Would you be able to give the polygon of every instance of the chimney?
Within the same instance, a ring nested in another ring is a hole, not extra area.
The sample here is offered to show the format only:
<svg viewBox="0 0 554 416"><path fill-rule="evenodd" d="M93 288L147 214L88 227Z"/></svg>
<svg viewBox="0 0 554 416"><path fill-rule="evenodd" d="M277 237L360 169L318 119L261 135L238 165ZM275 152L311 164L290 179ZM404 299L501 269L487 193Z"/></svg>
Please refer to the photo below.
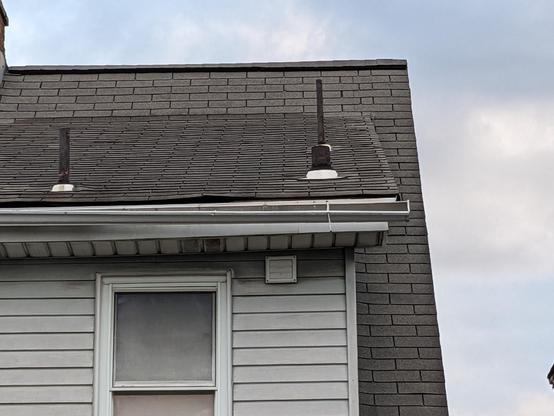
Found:
<svg viewBox="0 0 554 416"><path fill-rule="evenodd" d="M316 101L317 117L318 139L318 144L312 147L312 169L306 174L306 179L312 180L325 179L334 179L338 178L337 172L332 168L331 161L331 146L326 142L324 124L323 98L322 83L321 79L316 79Z"/></svg>
<svg viewBox="0 0 554 416"><path fill-rule="evenodd" d="M7 27L9 23L9 19L8 18L5 10L2 3L2 0L0 0L0 83L2 80L7 67L6 63L5 54L5 27Z"/></svg>

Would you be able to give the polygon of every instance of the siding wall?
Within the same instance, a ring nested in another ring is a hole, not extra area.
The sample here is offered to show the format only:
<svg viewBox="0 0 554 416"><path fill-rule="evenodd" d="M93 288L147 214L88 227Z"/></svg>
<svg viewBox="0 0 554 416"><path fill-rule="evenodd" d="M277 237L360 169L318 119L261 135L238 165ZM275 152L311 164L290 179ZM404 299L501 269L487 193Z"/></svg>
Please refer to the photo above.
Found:
<svg viewBox="0 0 554 416"><path fill-rule="evenodd" d="M54 265L35 267L16 267L1 264L0 269L0 415L5 416L89 416L91 412L93 351L94 309L95 286L89 275L84 274L82 268L72 273L65 273Z"/></svg>
<svg viewBox="0 0 554 416"><path fill-rule="evenodd" d="M236 416L266 415L339 416L348 414L347 352L344 262L343 252L339 250L298 252L298 283L289 285L265 285L264 280L264 253L156 259L150 262L136 259L52 262L21 261L0 263L0 416L90 416L92 412L92 382L95 279L95 272L144 271L207 269L219 270L232 268L236 275L232 283L233 303L233 379L234 408Z"/></svg>

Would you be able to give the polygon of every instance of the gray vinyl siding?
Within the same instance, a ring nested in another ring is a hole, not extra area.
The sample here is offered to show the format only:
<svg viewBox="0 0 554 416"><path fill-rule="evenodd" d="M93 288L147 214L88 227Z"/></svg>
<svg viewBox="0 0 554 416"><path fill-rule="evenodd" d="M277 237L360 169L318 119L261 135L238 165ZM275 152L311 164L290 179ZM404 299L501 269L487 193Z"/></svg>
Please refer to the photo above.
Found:
<svg viewBox="0 0 554 416"><path fill-rule="evenodd" d="M348 401L344 260L341 255L334 259L323 255L320 260L304 260L299 256L298 270L299 276L297 285L266 285L262 279L237 277L233 283L233 386L235 416L328 414L330 404L334 415L348 415Z"/></svg>
<svg viewBox="0 0 554 416"><path fill-rule="evenodd" d="M33 415L80 416L91 415L90 399L92 395L94 323L94 282L85 280L73 281L62 272L41 274L41 270L55 270L56 265L28 268L2 265L0 275L0 415L21 416ZM42 275L44 279L38 280Z"/></svg>
<svg viewBox="0 0 554 416"><path fill-rule="evenodd" d="M112 260L18 261L0 263L0 415L33 416L92 416L95 273L167 271L219 270L234 269L234 278L232 283L233 379L234 412L235 416L266 415L348 415L347 350L344 256L342 250L298 251L298 284L266 285L264 281L264 253L180 257L149 259L131 258Z"/></svg>

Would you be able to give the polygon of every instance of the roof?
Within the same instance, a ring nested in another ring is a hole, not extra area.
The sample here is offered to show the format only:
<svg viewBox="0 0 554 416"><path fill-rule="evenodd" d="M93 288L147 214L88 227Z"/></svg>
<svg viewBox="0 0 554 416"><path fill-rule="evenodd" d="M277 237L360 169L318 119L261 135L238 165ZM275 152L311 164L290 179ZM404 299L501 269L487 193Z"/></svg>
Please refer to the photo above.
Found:
<svg viewBox="0 0 554 416"><path fill-rule="evenodd" d="M138 66L52 66L10 67L0 87L0 204L18 206L37 205L141 203L226 201L252 199L364 197L399 196L389 162L396 169L403 156L414 151L410 148L386 156L383 146L393 139L406 140L414 131L405 60L356 60L350 61L281 62L267 63ZM315 106L315 81L322 78L327 137L333 148L333 164L340 176L338 180L307 181L303 179L311 164L310 150L317 142ZM72 146L72 181L77 187L77 193L53 193L49 191L57 179L58 128L71 128Z"/></svg>
<svg viewBox="0 0 554 416"><path fill-rule="evenodd" d="M311 164L311 146L317 143L317 122L313 115L294 114L251 116L240 115L210 116L159 116L124 118L118 117L97 119L77 118L67 120L51 119L34 119L30 121L19 121L2 129L0 133L0 203L19 202L72 202L165 201L212 197L218 199L265 199L358 196L396 196L398 191L371 121L362 118L330 117L326 119L326 129L329 143L333 146L333 166L339 173L339 179L311 181L303 179ZM71 182L77 186L76 192L53 193L49 190L57 180L58 146L58 130L68 126L71 130Z"/></svg>

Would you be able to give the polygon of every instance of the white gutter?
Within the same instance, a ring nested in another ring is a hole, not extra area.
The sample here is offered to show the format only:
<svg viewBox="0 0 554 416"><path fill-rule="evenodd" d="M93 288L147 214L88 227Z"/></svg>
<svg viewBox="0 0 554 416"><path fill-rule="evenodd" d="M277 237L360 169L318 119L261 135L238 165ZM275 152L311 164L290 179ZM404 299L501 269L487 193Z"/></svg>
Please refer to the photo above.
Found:
<svg viewBox="0 0 554 416"><path fill-rule="evenodd" d="M0 209L0 242L53 241L72 241L118 239L184 238L321 233L338 232L387 231L389 221L408 219L409 202L354 200L299 201L274 201L254 203L205 204L176 206L69 207Z"/></svg>
<svg viewBox="0 0 554 416"><path fill-rule="evenodd" d="M406 219L410 211L409 202L378 203L354 200L348 204L339 204L329 201L319 201L312 204L298 204L294 201L286 204L269 204L265 202L257 205L221 204L217 207L212 207L208 204L157 209L153 206L137 208L130 206L113 209L109 207L24 208L0 209L0 226L55 226L127 224L249 224L256 223L331 223L383 221Z"/></svg>

